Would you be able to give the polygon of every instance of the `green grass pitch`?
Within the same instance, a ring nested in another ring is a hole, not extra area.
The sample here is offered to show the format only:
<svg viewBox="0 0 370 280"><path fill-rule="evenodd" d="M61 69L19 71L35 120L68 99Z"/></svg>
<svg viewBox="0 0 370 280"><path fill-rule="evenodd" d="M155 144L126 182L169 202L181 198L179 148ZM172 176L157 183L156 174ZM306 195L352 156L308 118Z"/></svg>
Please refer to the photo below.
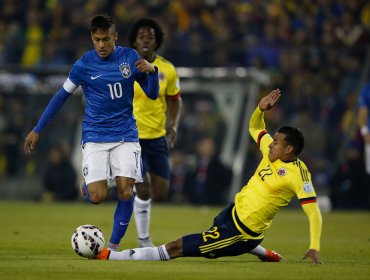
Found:
<svg viewBox="0 0 370 280"><path fill-rule="evenodd" d="M300 258L309 246L308 220L300 209L284 209L277 214L271 229L267 232L262 245L280 252L286 258L280 263L262 263L254 256L248 254L236 257L228 257L211 260L200 258L181 258L167 262L133 261L101 261L82 259L71 250L70 238L75 228L83 224L94 224L100 227L108 240L111 230L112 219L115 206L111 201L98 205L91 205L83 202L46 204L27 202L10 202L0 201L0 221L1 225L0 242L0 280L12 279L124 279L189 279L193 280L202 279L326 279L370 279L370 212L334 212L323 214L323 229L321 257L324 265L314 266L308 261L304 261ZM152 239L157 244L161 244L189 233L198 232L207 228L211 225L213 218L221 209L220 207L211 208L154 204L152 210ZM137 246L135 225L133 219L121 247L129 248Z"/></svg>

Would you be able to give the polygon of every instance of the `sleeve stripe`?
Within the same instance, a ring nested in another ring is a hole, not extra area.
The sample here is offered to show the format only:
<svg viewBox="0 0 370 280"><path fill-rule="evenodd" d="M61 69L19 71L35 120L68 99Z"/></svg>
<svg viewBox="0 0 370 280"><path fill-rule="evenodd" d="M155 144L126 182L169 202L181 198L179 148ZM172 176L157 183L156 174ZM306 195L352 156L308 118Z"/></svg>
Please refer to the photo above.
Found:
<svg viewBox="0 0 370 280"><path fill-rule="evenodd" d="M167 95L167 98L171 100L175 100L179 98L181 96L181 92L180 91L175 95Z"/></svg>
<svg viewBox="0 0 370 280"><path fill-rule="evenodd" d="M310 203L316 202L316 197L307 197L309 198L305 198L299 199L300 204L302 205Z"/></svg>
<svg viewBox="0 0 370 280"><path fill-rule="evenodd" d="M268 133L266 132L268 131L264 130L260 132L257 138L257 142L256 142L258 149L260 146L260 142L262 137L266 134Z"/></svg>

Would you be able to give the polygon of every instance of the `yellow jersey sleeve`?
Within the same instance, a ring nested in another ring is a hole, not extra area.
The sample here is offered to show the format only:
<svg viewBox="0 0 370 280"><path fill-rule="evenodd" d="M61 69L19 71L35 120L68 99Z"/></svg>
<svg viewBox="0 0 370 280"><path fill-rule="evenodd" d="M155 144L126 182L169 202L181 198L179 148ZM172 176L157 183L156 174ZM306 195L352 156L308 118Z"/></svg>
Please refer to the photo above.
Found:
<svg viewBox="0 0 370 280"><path fill-rule="evenodd" d="M267 133L264 118L264 113L260 109L258 105L257 107L251 116L249 126L249 132L252 137L256 143L258 148L259 148L264 156L268 153L268 146L272 141L272 140L271 136Z"/></svg>
<svg viewBox="0 0 370 280"><path fill-rule="evenodd" d="M320 251L320 243L322 227L322 217L317 203L310 203L306 204L303 204L302 206L305 213L308 218L310 226L310 244L309 248L312 249L316 249L314 250Z"/></svg>
<svg viewBox="0 0 370 280"><path fill-rule="evenodd" d="M179 78L175 68L172 63L171 63L162 57L157 55L152 65L158 66L159 84L159 95L156 100L152 100L147 97L141 88L139 84L135 82L134 87L134 92L133 109L137 124L140 139L153 139L165 136L166 134L166 126L167 98L176 98L180 93L180 87Z"/></svg>

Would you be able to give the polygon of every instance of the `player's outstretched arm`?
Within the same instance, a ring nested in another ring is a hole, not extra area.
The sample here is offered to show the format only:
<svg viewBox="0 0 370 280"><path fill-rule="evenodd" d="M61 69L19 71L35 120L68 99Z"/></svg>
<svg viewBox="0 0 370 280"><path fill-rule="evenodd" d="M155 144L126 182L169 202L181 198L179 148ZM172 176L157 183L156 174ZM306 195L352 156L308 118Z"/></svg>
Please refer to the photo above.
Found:
<svg viewBox="0 0 370 280"><path fill-rule="evenodd" d="M314 249L310 249L308 250L307 250L303 257L303 259L305 259L309 258L312 262L312 263L317 264L321 264L319 253L320 252Z"/></svg>
<svg viewBox="0 0 370 280"><path fill-rule="evenodd" d="M49 103L41 116L38 121L34 129L29 133L25 139L24 146L24 150L26 154L30 154L32 150L35 146L39 138L39 133L54 116L58 112L65 102L71 95L71 94L62 87L53 97Z"/></svg>
<svg viewBox="0 0 370 280"><path fill-rule="evenodd" d="M277 103L281 96L281 91L278 89L276 89L272 91L267 95L261 99L259 103L259 107L262 112L266 111L274 107L276 103Z"/></svg>

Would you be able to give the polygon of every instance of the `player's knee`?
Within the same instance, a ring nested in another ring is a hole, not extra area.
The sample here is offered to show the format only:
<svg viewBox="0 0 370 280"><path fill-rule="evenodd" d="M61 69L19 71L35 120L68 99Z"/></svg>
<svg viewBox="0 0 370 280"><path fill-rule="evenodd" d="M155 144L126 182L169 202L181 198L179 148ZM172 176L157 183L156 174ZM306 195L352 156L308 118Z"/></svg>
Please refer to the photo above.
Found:
<svg viewBox="0 0 370 280"><path fill-rule="evenodd" d="M129 188L119 189L118 189L117 193L118 199L123 200L128 200L133 196L133 192L131 187L127 187Z"/></svg>
<svg viewBox="0 0 370 280"><path fill-rule="evenodd" d="M89 191L89 194L91 203L95 204L99 204L100 203L104 200L106 199L107 195L107 191L101 191L95 192L97 191Z"/></svg>
<svg viewBox="0 0 370 280"><path fill-rule="evenodd" d="M146 183L140 183L135 185L136 190L136 194L139 198L143 200L147 200L151 198L151 192L150 185Z"/></svg>

